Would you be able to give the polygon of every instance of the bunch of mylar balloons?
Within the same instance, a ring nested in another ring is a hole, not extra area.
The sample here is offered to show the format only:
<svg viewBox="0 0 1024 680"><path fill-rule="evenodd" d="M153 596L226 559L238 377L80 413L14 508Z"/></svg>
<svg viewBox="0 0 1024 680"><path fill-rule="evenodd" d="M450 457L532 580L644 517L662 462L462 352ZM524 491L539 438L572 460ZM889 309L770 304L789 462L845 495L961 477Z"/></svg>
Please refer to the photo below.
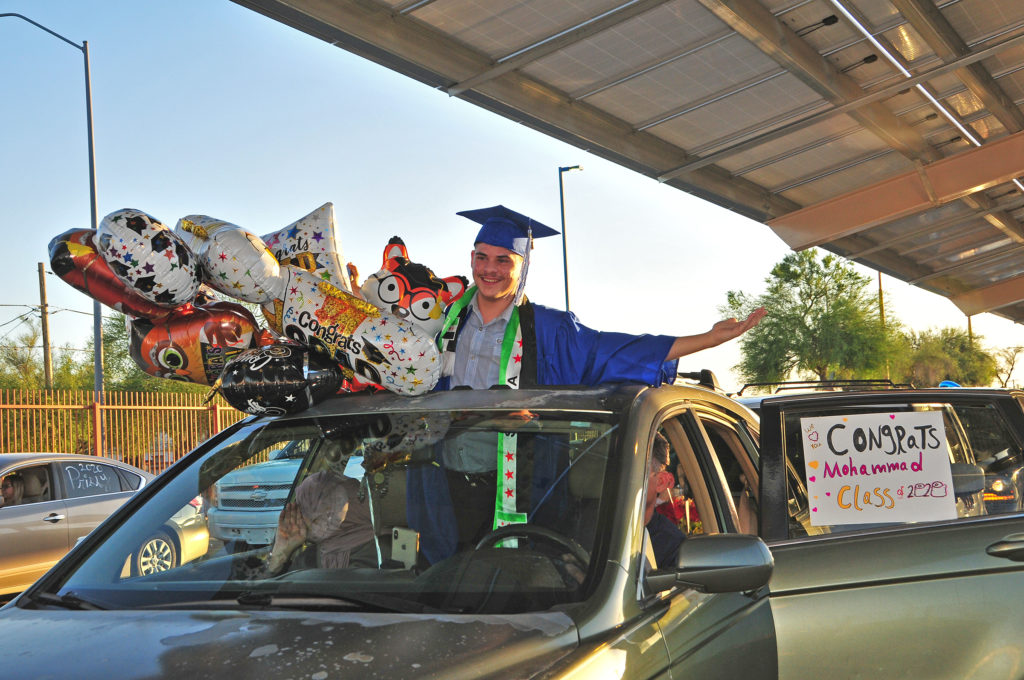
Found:
<svg viewBox="0 0 1024 680"><path fill-rule="evenodd" d="M68 284L129 317L132 359L149 375L216 386L233 407L255 415L278 415L299 411L340 390L376 387L407 395L423 394L435 385L440 373L440 356L433 341L434 329L417 325L415 316L396 314L354 294L336 248L333 205L328 203L283 229L260 237L234 224L202 215L187 215L172 229L144 212L125 208L107 215L97 229L72 229L54 238L49 245L51 268ZM239 303L213 300L208 289L242 301L259 304L268 325L262 329L251 312ZM438 291L438 307L453 297L446 291Z"/></svg>

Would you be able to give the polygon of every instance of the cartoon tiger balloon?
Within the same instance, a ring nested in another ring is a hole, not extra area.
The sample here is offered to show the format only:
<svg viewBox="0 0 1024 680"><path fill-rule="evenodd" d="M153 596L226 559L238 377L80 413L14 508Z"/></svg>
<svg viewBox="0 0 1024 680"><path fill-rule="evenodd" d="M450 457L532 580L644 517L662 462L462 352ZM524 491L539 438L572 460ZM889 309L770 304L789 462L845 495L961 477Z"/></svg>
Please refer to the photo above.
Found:
<svg viewBox="0 0 1024 680"><path fill-rule="evenodd" d="M406 246L400 237L394 236L389 241L384 250L382 269L368 277L360 289L363 299L403 320L422 328L430 337L435 337L443 325L443 311L446 306L460 297L467 287L468 281L464 276L437 277L431 269L421 264L410 261Z"/></svg>

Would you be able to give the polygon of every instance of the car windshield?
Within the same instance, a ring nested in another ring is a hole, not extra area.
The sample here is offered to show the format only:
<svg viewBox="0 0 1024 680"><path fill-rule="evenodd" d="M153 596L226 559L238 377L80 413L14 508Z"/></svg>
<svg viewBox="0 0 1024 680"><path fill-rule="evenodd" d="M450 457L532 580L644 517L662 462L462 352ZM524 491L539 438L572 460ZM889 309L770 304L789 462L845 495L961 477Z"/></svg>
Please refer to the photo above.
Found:
<svg viewBox="0 0 1024 680"><path fill-rule="evenodd" d="M52 604L58 600L105 608L336 608L368 611L508 613L539 611L582 600L598 578L602 560L590 556L601 549L615 510L604 491L616 473L613 452L618 432L618 414L602 411L477 409L461 411L426 410L252 422L242 425L204 453L193 454L190 465L175 467L152 495L62 580L37 599ZM140 569L140 547L156 533L172 537L172 558L164 571ZM174 528L175 518L198 498L210 531L188 536ZM280 451L302 452L300 459L280 456ZM183 545L188 540L202 541L201 547Z"/></svg>

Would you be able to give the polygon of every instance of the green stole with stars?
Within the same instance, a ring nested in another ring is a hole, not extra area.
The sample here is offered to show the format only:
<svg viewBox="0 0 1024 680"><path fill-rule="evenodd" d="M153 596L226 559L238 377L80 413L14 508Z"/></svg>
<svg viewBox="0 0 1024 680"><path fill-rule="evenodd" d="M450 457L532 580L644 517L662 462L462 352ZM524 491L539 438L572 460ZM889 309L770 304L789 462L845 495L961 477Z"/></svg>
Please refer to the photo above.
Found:
<svg viewBox="0 0 1024 680"><path fill-rule="evenodd" d="M528 379L531 384L535 383L535 353L533 349L533 309L525 299L522 304L514 307L506 327L501 348L498 384L515 390L520 387L522 378ZM495 502L494 528L527 521L527 513L517 512L517 433L498 433L497 444L497 486ZM476 286L472 286L450 306L439 336L438 344L442 354L442 377L450 378L454 369L455 353L458 331L466 316L469 304L477 292ZM522 325L528 325L528 342L525 348ZM521 316L529 323L521 325ZM523 368L525 363L528 367L525 376Z"/></svg>

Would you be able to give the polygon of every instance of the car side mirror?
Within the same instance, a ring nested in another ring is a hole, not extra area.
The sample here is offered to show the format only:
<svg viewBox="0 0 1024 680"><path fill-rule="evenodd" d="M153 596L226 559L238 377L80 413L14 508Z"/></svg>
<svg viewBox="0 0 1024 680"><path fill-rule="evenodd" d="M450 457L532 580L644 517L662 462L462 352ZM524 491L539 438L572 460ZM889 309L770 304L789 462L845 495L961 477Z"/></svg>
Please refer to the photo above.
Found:
<svg viewBox="0 0 1024 680"><path fill-rule="evenodd" d="M745 534L716 534L689 537L680 545L676 568L661 569L648 573L645 577L645 592L650 593L663 591L678 586L693 588L708 593L743 592L757 589L769 583L774 564L773 558L765 543L759 537Z"/></svg>

